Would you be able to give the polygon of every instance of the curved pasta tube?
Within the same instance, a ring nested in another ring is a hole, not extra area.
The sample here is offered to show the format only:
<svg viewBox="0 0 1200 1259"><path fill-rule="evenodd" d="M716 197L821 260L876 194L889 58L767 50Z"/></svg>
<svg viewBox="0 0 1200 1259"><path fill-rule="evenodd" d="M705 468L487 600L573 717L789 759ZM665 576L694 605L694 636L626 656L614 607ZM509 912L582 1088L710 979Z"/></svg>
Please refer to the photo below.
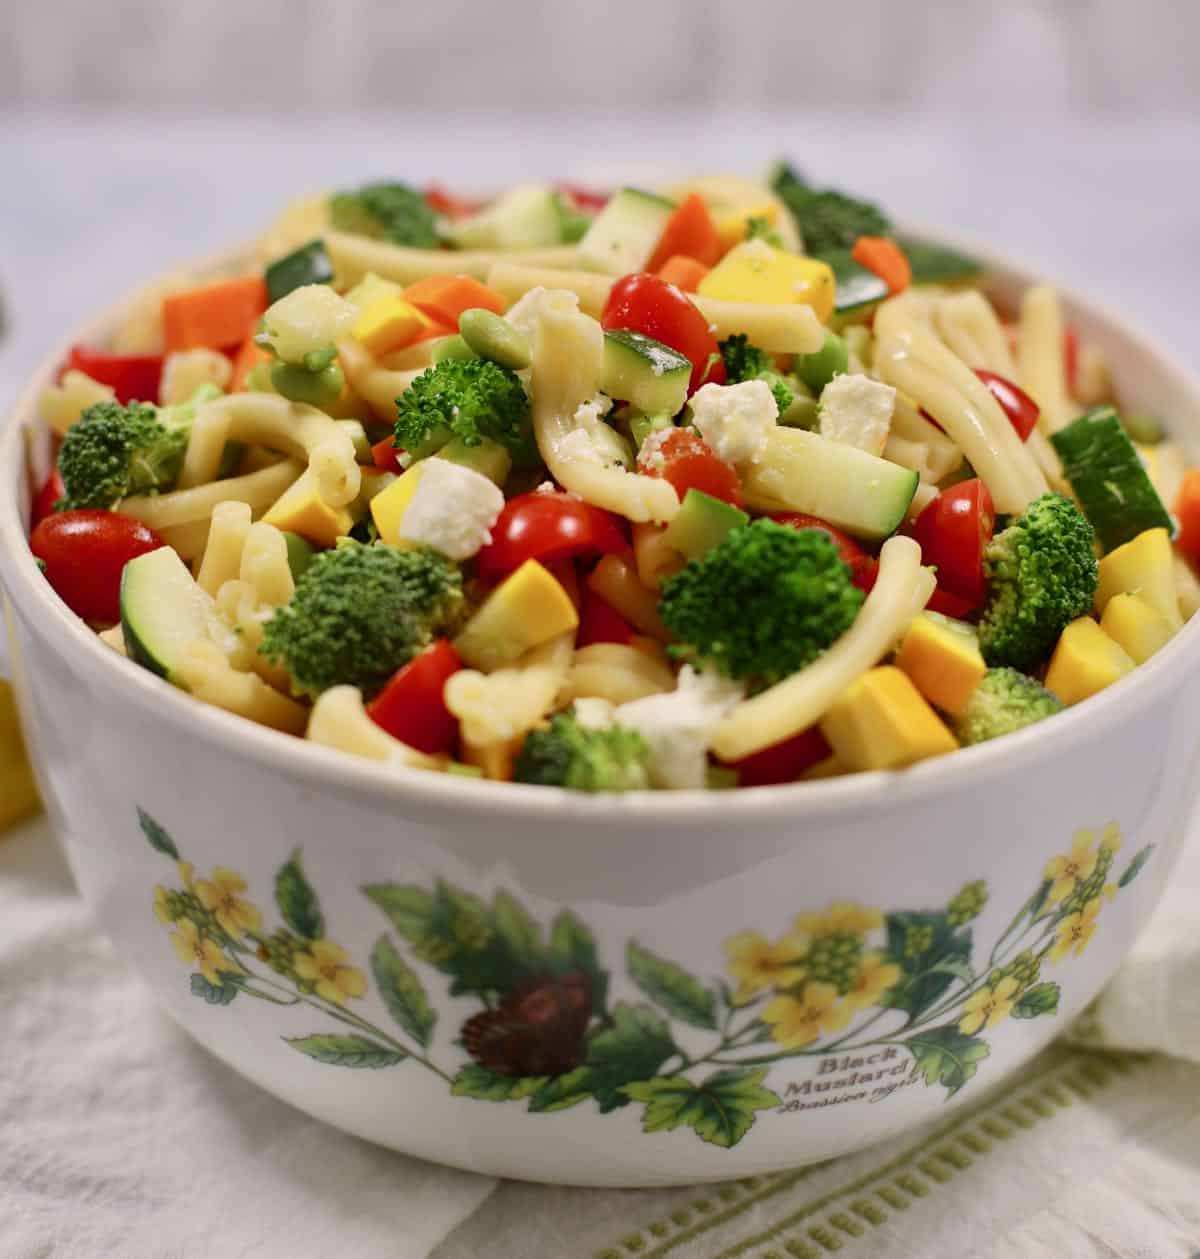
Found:
<svg viewBox="0 0 1200 1259"><path fill-rule="evenodd" d="M203 526L206 539L211 515L218 504L228 501L239 501L249 505L254 516L262 514L293 484L303 471L302 465L294 460L285 459L256 472L177 490L161 495L135 496L123 500L120 505L121 514L134 517L158 532L172 527L198 524Z"/></svg>
<svg viewBox="0 0 1200 1259"><path fill-rule="evenodd" d="M178 484L181 490L205 485L216 478L224 448L229 440L264 445L296 458L305 459L315 478L321 499L330 507L343 507L357 497L362 483L352 438L339 424L317 408L265 393L237 393L213 400L198 408Z"/></svg>
<svg viewBox="0 0 1200 1259"><path fill-rule="evenodd" d="M1017 372L1016 364L1006 336L994 309L983 294L976 289L944 295L934 305L933 320L938 332L948 347L972 369L981 368L1015 381Z"/></svg>
<svg viewBox="0 0 1200 1259"><path fill-rule="evenodd" d="M573 294L551 290L542 296L535 329L532 369L532 410L534 431L539 451L553 477L566 489L595 506L605 508L634 521L668 521L678 512L679 500L673 487L666 481L606 465L575 418L577 409L596 395L604 338L596 321L580 312ZM581 447L575 444L579 433L586 439Z"/></svg>
<svg viewBox="0 0 1200 1259"><path fill-rule="evenodd" d="M937 581L931 569L922 567L920 546L910 538L894 535L882 547L877 581L851 627L816 661L785 680L738 704L717 728L709 745L722 760L735 761L799 733L816 722L855 679L876 664L895 644L931 596Z"/></svg>
<svg viewBox="0 0 1200 1259"><path fill-rule="evenodd" d="M242 553L252 520L252 512L249 504L237 500L218 503L212 510L205 549L196 577L197 584L214 599L224 583L236 579L240 570Z"/></svg>
<svg viewBox="0 0 1200 1259"><path fill-rule="evenodd" d="M662 621L658 609L658 598L656 592L642 582L637 572L621 556L609 555L603 557L587 578L588 585L594 592L607 602L641 633L661 642L668 642L671 636Z"/></svg>
<svg viewBox="0 0 1200 1259"><path fill-rule="evenodd" d="M229 384L233 369L229 357L217 351L205 347L170 353L164 361L158 398L162 405L186 404L203 385L213 385L222 390Z"/></svg>
<svg viewBox="0 0 1200 1259"><path fill-rule="evenodd" d="M650 695L674 691L676 683L675 674L666 664L633 646L615 643L596 643L576 650L566 685L566 699L595 698L606 700L615 706Z"/></svg>
<svg viewBox="0 0 1200 1259"><path fill-rule="evenodd" d="M958 468L963 460L962 451L945 433L923 416L910 398L898 391L895 398L889 436L889 446L893 438L920 445L924 450L930 481L937 482ZM907 466L913 466L894 458L885 446L884 457Z"/></svg>
<svg viewBox="0 0 1200 1259"><path fill-rule="evenodd" d="M308 717L306 737L309 741L357 756L375 760L394 766L440 770L444 768L444 762L421 752L394 738L373 722L367 714L359 690L353 686L341 685L329 689L318 697Z"/></svg>
<svg viewBox="0 0 1200 1259"><path fill-rule="evenodd" d="M1048 489L1046 478L994 398L972 370L938 339L928 318L905 295L883 303L876 316L875 370L882 380L897 387L934 418L963 451L991 493L998 511L1017 514Z"/></svg>
<svg viewBox="0 0 1200 1259"><path fill-rule="evenodd" d="M402 285L408 285L428 276L464 274L483 280L494 263L507 257L543 267L569 267L578 262L578 249L573 246L553 246L536 250L504 252L500 251L421 249L402 246L373 238L331 230L323 232L323 238L335 271L338 285L342 288L354 284L369 272Z"/></svg>
<svg viewBox="0 0 1200 1259"><path fill-rule="evenodd" d="M638 579L642 585L651 590L657 589L661 581L684 567L686 560L682 554L664 540L665 532L662 528L645 522L632 526L632 540Z"/></svg>
<svg viewBox="0 0 1200 1259"><path fill-rule="evenodd" d="M39 413L48 426L60 437L65 435L80 419L84 410L93 405L115 399L115 391L109 386L97 381L78 370L72 369L64 373L60 382L45 389L39 399Z"/></svg>
<svg viewBox="0 0 1200 1259"><path fill-rule="evenodd" d="M398 370L386 367L377 362L366 348L354 338L345 338L337 345L340 362L347 380L356 393L362 397L380 421L394 423L396 416L396 400L427 367L421 367L405 370Z"/></svg>
<svg viewBox="0 0 1200 1259"><path fill-rule="evenodd" d="M463 741L477 749L511 742L531 729L553 708L566 683L572 661L575 634L572 630L531 649L513 665L486 675L474 670L460 670L446 681L443 697L446 706L460 721Z"/></svg>
<svg viewBox="0 0 1200 1259"><path fill-rule="evenodd" d="M487 285L501 294L510 306L529 293L537 289L563 290L574 294L578 299L580 311L599 319L613 283L613 277L575 269L556 270L503 259L491 265L486 276Z"/></svg>
<svg viewBox="0 0 1200 1259"><path fill-rule="evenodd" d="M278 730L298 735L304 732L308 719L308 709L278 692L255 674L237 670L222 650L212 642L198 640L186 645L181 651L176 668L178 682L199 700Z"/></svg>
<svg viewBox="0 0 1200 1259"><path fill-rule="evenodd" d="M1021 301L1017 357L1021 387L1037 402L1040 409L1039 426L1045 433L1054 433L1066 425L1077 414L1067 387L1063 355L1063 325L1057 292L1049 286L1041 285L1026 290Z"/></svg>

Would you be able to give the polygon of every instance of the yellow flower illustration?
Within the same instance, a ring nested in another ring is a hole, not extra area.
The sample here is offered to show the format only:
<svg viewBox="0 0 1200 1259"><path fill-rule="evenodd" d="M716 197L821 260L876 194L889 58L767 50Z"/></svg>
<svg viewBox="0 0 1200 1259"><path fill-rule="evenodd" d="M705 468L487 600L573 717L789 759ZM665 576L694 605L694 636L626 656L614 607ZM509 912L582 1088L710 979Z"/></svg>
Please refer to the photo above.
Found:
<svg viewBox="0 0 1200 1259"><path fill-rule="evenodd" d="M994 987L986 986L968 998L964 1003L962 1016L959 1021L959 1030L967 1035L971 1035L986 1027L994 1026L1008 1016L1020 989L1019 981L1012 975L1003 977Z"/></svg>
<svg viewBox="0 0 1200 1259"><path fill-rule="evenodd" d="M238 972L241 968L233 961L210 939L203 935L192 920L184 918L179 920L170 937L171 942L180 960L186 964L194 966L209 984L216 986L221 984L220 972Z"/></svg>
<svg viewBox="0 0 1200 1259"><path fill-rule="evenodd" d="M1111 856L1115 856L1120 850L1122 843L1122 835L1118 823L1113 822L1106 825L1102 830L1100 838L1100 847L1107 849Z"/></svg>
<svg viewBox="0 0 1200 1259"><path fill-rule="evenodd" d="M162 885L156 885L154 889L154 897L153 910L157 919L166 924L171 924L174 920L169 908L170 891Z"/></svg>
<svg viewBox="0 0 1200 1259"><path fill-rule="evenodd" d="M801 914L795 920L795 931L805 936L816 937L845 933L864 936L871 930L883 926L883 916L880 910L849 902L837 902L828 906L826 910L818 913Z"/></svg>
<svg viewBox="0 0 1200 1259"><path fill-rule="evenodd" d="M860 1010L876 1004L881 996L896 984L902 977L902 970L897 964L884 962L882 954L871 952L863 955L854 979L846 995L846 1000L851 1009Z"/></svg>
<svg viewBox="0 0 1200 1259"><path fill-rule="evenodd" d="M211 880L197 880L194 887L195 894L205 909L212 913L221 927L236 939L242 939L246 931L259 929L263 920L260 910L250 902L241 898L238 894L246 890L246 880L236 872L223 867L216 867L213 872Z"/></svg>
<svg viewBox="0 0 1200 1259"><path fill-rule="evenodd" d="M293 967L298 976L313 983L317 994L327 1000L344 1005L346 998L363 996L368 985L362 971L346 963L348 952L332 941L322 939L310 942L307 951L296 953Z"/></svg>
<svg viewBox="0 0 1200 1259"><path fill-rule="evenodd" d="M794 936L786 936L773 944L756 931L743 931L727 939L724 944L728 971L738 983L735 1000L740 1004L747 1001L761 991L773 987L785 987L803 978L803 960L806 950L805 941Z"/></svg>
<svg viewBox="0 0 1200 1259"><path fill-rule="evenodd" d="M806 984L800 997L786 995L777 997L763 1009L762 1020L772 1026L772 1038L784 1048L800 1048L813 1042L826 1032L837 1031L845 1027L854 1013L849 1005L837 1000L837 991L832 985L816 982Z"/></svg>
<svg viewBox="0 0 1200 1259"><path fill-rule="evenodd" d="M1089 829L1080 829L1074 833L1070 854L1053 857L1045 867L1044 878L1052 883L1047 900L1054 905L1067 898L1079 884L1087 880L1096 868L1098 855L1094 848L1097 838L1095 832Z"/></svg>
<svg viewBox="0 0 1200 1259"><path fill-rule="evenodd" d="M1056 935L1056 940L1049 953L1049 959L1056 963L1062 961L1069 955L1078 957L1082 954L1096 929L1096 923L1101 907L1101 900L1090 900L1078 911L1068 916L1059 926Z"/></svg>
<svg viewBox="0 0 1200 1259"><path fill-rule="evenodd" d="M183 860L177 861L177 868L182 882L186 890L190 892L195 892L194 875L194 867L193 863Z"/></svg>

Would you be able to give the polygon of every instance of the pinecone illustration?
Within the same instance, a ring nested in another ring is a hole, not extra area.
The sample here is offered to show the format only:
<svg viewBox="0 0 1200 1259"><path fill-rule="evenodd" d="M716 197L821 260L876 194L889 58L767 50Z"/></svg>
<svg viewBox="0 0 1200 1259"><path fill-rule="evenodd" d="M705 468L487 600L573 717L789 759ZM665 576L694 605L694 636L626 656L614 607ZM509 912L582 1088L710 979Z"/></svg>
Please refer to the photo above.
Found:
<svg viewBox="0 0 1200 1259"><path fill-rule="evenodd" d="M810 945L805 960L805 966L809 977L814 981L831 984L841 996L850 990L855 978L863 950L862 936L852 932L837 932L814 939Z"/></svg>
<svg viewBox="0 0 1200 1259"><path fill-rule="evenodd" d="M950 901L947 908L949 922L956 927L962 925L978 916L982 911L987 901L986 885L982 879L965 884Z"/></svg>
<svg viewBox="0 0 1200 1259"><path fill-rule="evenodd" d="M591 977L579 969L560 976L542 975L531 977L506 996L496 1009L484 1011L470 1018L462 1027L461 1043L474 1060L503 1076L560 1076L582 1064L585 1056L584 1036L592 1015Z"/></svg>
<svg viewBox="0 0 1200 1259"><path fill-rule="evenodd" d="M911 924L905 927L903 944L904 956L909 959L917 957L924 953L932 946L934 939L934 928L927 924Z"/></svg>

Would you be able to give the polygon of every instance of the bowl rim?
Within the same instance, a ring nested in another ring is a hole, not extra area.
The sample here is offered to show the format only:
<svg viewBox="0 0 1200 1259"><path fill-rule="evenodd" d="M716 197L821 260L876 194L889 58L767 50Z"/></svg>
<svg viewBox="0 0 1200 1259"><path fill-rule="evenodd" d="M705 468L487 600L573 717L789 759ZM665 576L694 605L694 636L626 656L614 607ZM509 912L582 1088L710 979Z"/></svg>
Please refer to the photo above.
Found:
<svg viewBox="0 0 1200 1259"><path fill-rule="evenodd" d="M0 592L19 605L56 650L92 663L93 678L122 700L150 708L167 723L250 762L303 779L313 788L340 796L363 797L465 819L505 818L543 825L566 821L585 826L645 820L661 827L695 827L697 823L779 819L800 823L853 812L860 817L919 803L1017 771L1091 735L1105 722L1118 726L1123 713L1151 706L1178 678L1177 670L1200 665L1200 615L1130 676L1043 724L901 770L870 771L826 779L715 793L710 790L649 791L604 795L443 774L375 762L280 732L203 703L114 652L58 598L42 578L29 550L17 493L23 473L24 429L37 426L37 400L64 362L71 345L103 336L135 299L162 278L137 288L77 327L40 362L0 426ZM1175 389L1194 400L1200 415L1200 378L1108 306L1029 269L969 234L904 223L904 235L938 242L981 258L987 272L1012 283L1051 283L1068 306L1086 314L1174 379ZM171 267L167 274L213 270L248 254L252 246L238 245Z"/></svg>

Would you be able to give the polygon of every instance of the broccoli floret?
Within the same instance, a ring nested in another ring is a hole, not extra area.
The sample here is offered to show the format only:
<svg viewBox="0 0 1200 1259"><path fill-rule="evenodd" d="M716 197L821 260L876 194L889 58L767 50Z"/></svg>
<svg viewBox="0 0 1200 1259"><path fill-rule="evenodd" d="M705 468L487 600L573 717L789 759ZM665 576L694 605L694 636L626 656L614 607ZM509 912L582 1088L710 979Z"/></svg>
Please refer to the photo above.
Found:
<svg viewBox="0 0 1200 1259"><path fill-rule="evenodd" d="M784 377L776 370L774 361L768 353L749 343L748 337L743 334L736 334L721 342L719 346L727 377L727 383L733 384L756 379L761 380L770 385L780 416L791 406L795 395Z"/></svg>
<svg viewBox="0 0 1200 1259"><path fill-rule="evenodd" d="M169 491L178 479L190 433L190 415L178 423L164 424L158 410L152 405L136 402L125 405L107 400L85 409L79 421L68 430L58 456L58 468L67 493L57 506L60 511L87 508L111 509L127 496Z"/></svg>
<svg viewBox="0 0 1200 1259"><path fill-rule="evenodd" d="M979 625L982 654L990 666L1006 665L1026 672L1033 671L1050 653L1064 627L1090 610L1099 579L1093 528L1074 503L1052 492L1033 501L1022 515L995 537L984 552L985 570L988 580L988 599Z"/></svg>
<svg viewBox="0 0 1200 1259"><path fill-rule="evenodd" d="M513 372L490 361L445 359L422 373L398 399L394 445L420 459L430 454L454 436L468 446L477 446L485 437L504 445L514 456L525 452L530 442L529 403L520 380Z"/></svg>
<svg viewBox="0 0 1200 1259"><path fill-rule="evenodd" d="M383 182L365 185L355 190L334 193L330 199L330 220L334 228L351 233L385 239L404 246L431 249L439 247L435 216L422 193L404 184Z"/></svg>
<svg viewBox="0 0 1200 1259"><path fill-rule="evenodd" d="M956 732L961 743L969 745L1000 737L1042 720L1063 710L1063 705L1059 699L1034 679L1012 668L1001 667L989 669L974 691L955 721Z"/></svg>
<svg viewBox="0 0 1200 1259"><path fill-rule="evenodd" d="M803 239L805 252L811 255L834 249L851 247L860 236L882 236L891 234L892 224L886 215L876 206L833 190L817 190L787 163L779 163L771 173L770 185L795 218Z"/></svg>
<svg viewBox="0 0 1200 1259"><path fill-rule="evenodd" d="M290 601L274 613L266 625L259 652L288 669L294 692L314 697L337 684L355 685L370 699L394 672L441 635L455 632L464 605L461 574L456 565L429 548L402 550L381 544L366 546L350 542L316 556L301 577Z"/></svg>
<svg viewBox="0 0 1200 1259"><path fill-rule="evenodd" d="M615 792L646 789L650 786L647 768L649 746L637 731L618 725L596 728L581 726L572 710L554 715L549 726L530 732L514 762L514 781L564 787L587 792Z"/></svg>
<svg viewBox="0 0 1200 1259"><path fill-rule="evenodd" d="M768 244L776 248L784 248L784 242L780 233L775 229L767 218L762 216L750 216L746 221L746 240L762 239Z"/></svg>
<svg viewBox="0 0 1200 1259"><path fill-rule="evenodd" d="M678 655L713 665L720 673L757 684L771 684L809 665L852 624L865 595L855 585L831 538L823 531L787 527L764 518L728 533L716 546L662 583L661 617L683 646L671 649Z"/></svg>

